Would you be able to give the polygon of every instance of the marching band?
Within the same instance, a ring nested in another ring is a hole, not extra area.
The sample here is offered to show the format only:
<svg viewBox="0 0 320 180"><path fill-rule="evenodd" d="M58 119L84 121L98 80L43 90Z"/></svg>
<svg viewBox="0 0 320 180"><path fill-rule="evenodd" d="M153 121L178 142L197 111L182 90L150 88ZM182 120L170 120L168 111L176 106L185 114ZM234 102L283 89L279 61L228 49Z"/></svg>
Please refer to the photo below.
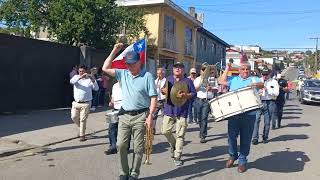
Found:
<svg viewBox="0 0 320 180"><path fill-rule="evenodd" d="M263 79L251 74L251 65L246 62L240 63L238 76L228 76L231 66L230 62L218 80L216 67L207 63L202 64L199 77L190 78L185 76L183 62L176 62L173 66L172 75L165 77L165 68L157 68L157 77L155 81L151 74L145 71L140 60L139 55L133 52L127 52L125 62L128 69L121 70L110 66L115 56L121 49L124 44L118 43L104 63L102 70L111 76L115 77L121 83L117 83L117 87L122 90L121 107L115 107L109 115L119 122L110 122L110 127L116 126L117 136L110 139L110 147L106 154L118 153L120 164L120 174L119 179L130 180L138 179L144 148L146 157L145 164L151 164L152 143L156 130L156 123L161 111L162 123L161 132L166 138L171 148L170 156L176 166L183 166L182 152L188 125L188 117L192 108L195 120L199 125L199 130L200 143L206 143L208 118L210 114L217 121L228 120L228 149L230 157L226 162L226 168L232 167L235 161L238 160L238 173L246 172L246 166L251 144L258 145L258 130L261 113L265 113L265 122L263 142L267 143L270 124L274 127L276 113L278 118L278 127L281 120L279 113L281 109L281 104L276 112L276 102L279 91L278 81L274 80L268 69L264 70ZM128 158L128 148L132 136L133 140L134 156L132 160L132 167L129 167ZM227 87L228 93L219 92L220 87ZM238 151L237 140L240 135L240 147ZM196 69L192 67L192 73L196 74ZM115 103L114 95L110 106ZM172 131L176 126L175 136ZM109 136L116 134L110 131ZM120 92L111 92L116 95Z"/></svg>

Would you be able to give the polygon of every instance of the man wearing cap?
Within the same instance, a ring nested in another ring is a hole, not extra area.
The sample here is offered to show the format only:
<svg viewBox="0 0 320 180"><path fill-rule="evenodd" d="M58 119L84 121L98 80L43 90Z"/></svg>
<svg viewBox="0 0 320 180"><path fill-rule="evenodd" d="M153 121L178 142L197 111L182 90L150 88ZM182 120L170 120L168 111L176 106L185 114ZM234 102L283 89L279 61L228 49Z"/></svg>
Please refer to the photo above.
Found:
<svg viewBox="0 0 320 180"><path fill-rule="evenodd" d="M279 85L277 81L270 76L270 70L267 68L263 68L261 74L262 74L261 81L264 82L264 88L260 90L261 99L262 103L262 107L257 112L255 125L253 135L252 145L256 145L258 144L259 134L259 127L261 119L261 118L262 113L264 117L264 125L262 139L263 139L263 143L267 143L268 142L268 138L270 127L270 125L274 111L275 105L275 99L276 101L278 94L279 96Z"/></svg>
<svg viewBox="0 0 320 180"><path fill-rule="evenodd" d="M103 64L102 70L111 76L115 76L117 80L121 82L122 96L123 97L122 106L119 112L119 120L117 142L117 146L120 162L120 175L119 179L128 180L126 179L133 180L138 179L143 156L144 144L145 126L148 128L152 128L153 117L152 117L155 111L157 102L157 93L153 76L148 72L141 68L141 63L139 54L133 51L127 53L125 57L125 62L128 70L118 69L112 69L111 66L112 61L117 53L122 49L123 45L122 43L118 43L114 47L112 51ZM133 135L134 153L131 170L129 169L128 160L128 148L129 140L131 135Z"/></svg>
<svg viewBox="0 0 320 180"><path fill-rule="evenodd" d="M192 102L189 104L188 111L188 120L189 124L194 123L192 122L197 123L196 113L195 115L194 112L194 107L193 105L194 101L195 100L191 99ZM197 77L196 70L195 68L191 68L190 71L188 78L192 80L193 83L196 78Z"/></svg>
<svg viewBox="0 0 320 180"><path fill-rule="evenodd" d="M246 171L247 157L249 154L252 135L253 130L256 116L256 109L251 111L247 112L237 115L228 118L228 129L229 159L226 163L226 167L228 168L232 167L235 161L239 158L238 172L242 173ZM228 72L232 66L229 64L227 65L225 70L223 74L220 79L219 83L229 87L230 91L232 91L249 86L257 88L263 88L263 84L258 77L254 77L250 76L250 69L251 65L246 62L242 62L239 67L239 76L233 76L228 78ZM240 134L240 143L239 154L238 152L237 139Z"/></svg>
<svg viewBox="0 0 320 180"><path fill-rule="evenodd" d="M218 91L217 83L212 83L209 84L209 80L214 82L216 80L211 78L213 77L203 77L205 72L206 68L210 68L208 63L203 63L201 69L200 73L201 75L194 80L194 85L197 92L197 96L194 103L194 107L197 119L199 123L200 129L200 143L206 143L205 139L207 135L207 131L208 117L210 110L209 102L214 96L214 92ZM204 84L205 83L201 83L201 80L208 82L208 83ZM205 80L203 78L209 78ZM212 74L211 71L210 74Z"/></svg>
<svg viewBox="0 0 320 180"><path fill-rule="evenodd" d="M182 62L176 62L173 66L173 75L167 76L168 88L163 88L161 93L167 94L168 98L164 106L164 115L162 127L162 133L167 139L171 147L171 158L174 158L174 162L176 166L181 166L183 163L181 157L183 147L184 139L187 127L188 108L191 102L191 99L195 97L196 93L193 83L189 78L184 77L184 66ZM178 107L172 103L172 98L174 97L170 97L170 93L172 88L174 84L179 82L185 83L187 86L187 92L180 90L177 93L175 98L186 100L186 102L182 104ZM173 137L172 130L176 122L176 137Z"/></svg>

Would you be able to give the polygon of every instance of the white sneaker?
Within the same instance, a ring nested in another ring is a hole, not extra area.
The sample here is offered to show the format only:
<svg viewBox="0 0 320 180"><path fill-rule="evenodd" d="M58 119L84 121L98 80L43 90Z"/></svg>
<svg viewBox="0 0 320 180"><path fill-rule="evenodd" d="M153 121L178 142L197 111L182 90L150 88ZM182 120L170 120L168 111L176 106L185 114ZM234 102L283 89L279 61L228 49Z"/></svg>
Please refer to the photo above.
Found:
<svg viewBox="0 0 320 180"><path fill-rule="evenodd" d="M96 111L96 106L95 108L94 106L90 108L90 111Z"/></svg>

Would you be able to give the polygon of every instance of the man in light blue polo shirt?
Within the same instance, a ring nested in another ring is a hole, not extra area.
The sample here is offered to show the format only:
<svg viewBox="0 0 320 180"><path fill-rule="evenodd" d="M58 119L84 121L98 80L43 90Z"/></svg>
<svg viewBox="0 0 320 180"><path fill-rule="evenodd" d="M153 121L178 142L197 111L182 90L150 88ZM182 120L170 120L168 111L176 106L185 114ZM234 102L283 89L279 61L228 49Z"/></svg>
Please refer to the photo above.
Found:
<svg viewBox="0 0 320 180"><path fill-rule="evenodd" d="M153 76L148 72L141 70L141 63L139 54L133 51L126 53L125 62L129 70L113 69L111 67L111 63L117 53L122 49L123 45L122 43L117 43L108 58L106 59L102 68L104 72L112 76L115 76L117 80L121 82L122 96L123 98L122 103L122 107L119 112L119 120L117 142L118 152L120 160L120 175L119 179L128 180L126 179L133 180L137 179L140 173L140 169L143 156L144 144L145 126L152 129L153 118L152 116L155 111L157 103L157 93ZM128 147L131 134L133 134L134 148L134 156L131 169L129 171L128 158Z"/></svg>
<svg viewBox="0 0 320 180"><path fill-rule="evenodd" d="M229 168L233 166L235 160L239 159L238 172L242 173L246 171L247 156L249 155L250 148L253 131L256 118L256 111L255 110L247 112L237 115L233 116L228 119L228 133L229 153L230 157L226 164L226 167ZM258 88L263 88L263 83L261 83L259 78L257 77L250 76L250 63L242 63L239 68L239 76L235 76L228 78L227 76L230 66L230 65L227 66L220 80L220 84L229 86L230 91L233 91L242 88L250 86ZM238 155L237 142L237 138L240 134L240 152Z"/></svg>

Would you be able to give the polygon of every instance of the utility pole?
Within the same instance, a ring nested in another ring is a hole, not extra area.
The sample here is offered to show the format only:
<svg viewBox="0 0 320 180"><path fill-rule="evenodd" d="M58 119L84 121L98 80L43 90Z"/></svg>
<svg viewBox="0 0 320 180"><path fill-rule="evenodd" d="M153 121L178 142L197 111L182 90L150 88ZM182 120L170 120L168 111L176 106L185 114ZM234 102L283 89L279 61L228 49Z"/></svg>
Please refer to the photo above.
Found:
<svg viewBox="0 0 320 180"><path fill-rule="evenodd" d="M315 73L317 73L318 63L318 41L320 38L320 37L313 37L309 39L316 40L316 49L315 64L314 63L315 66Z"/></svg>

